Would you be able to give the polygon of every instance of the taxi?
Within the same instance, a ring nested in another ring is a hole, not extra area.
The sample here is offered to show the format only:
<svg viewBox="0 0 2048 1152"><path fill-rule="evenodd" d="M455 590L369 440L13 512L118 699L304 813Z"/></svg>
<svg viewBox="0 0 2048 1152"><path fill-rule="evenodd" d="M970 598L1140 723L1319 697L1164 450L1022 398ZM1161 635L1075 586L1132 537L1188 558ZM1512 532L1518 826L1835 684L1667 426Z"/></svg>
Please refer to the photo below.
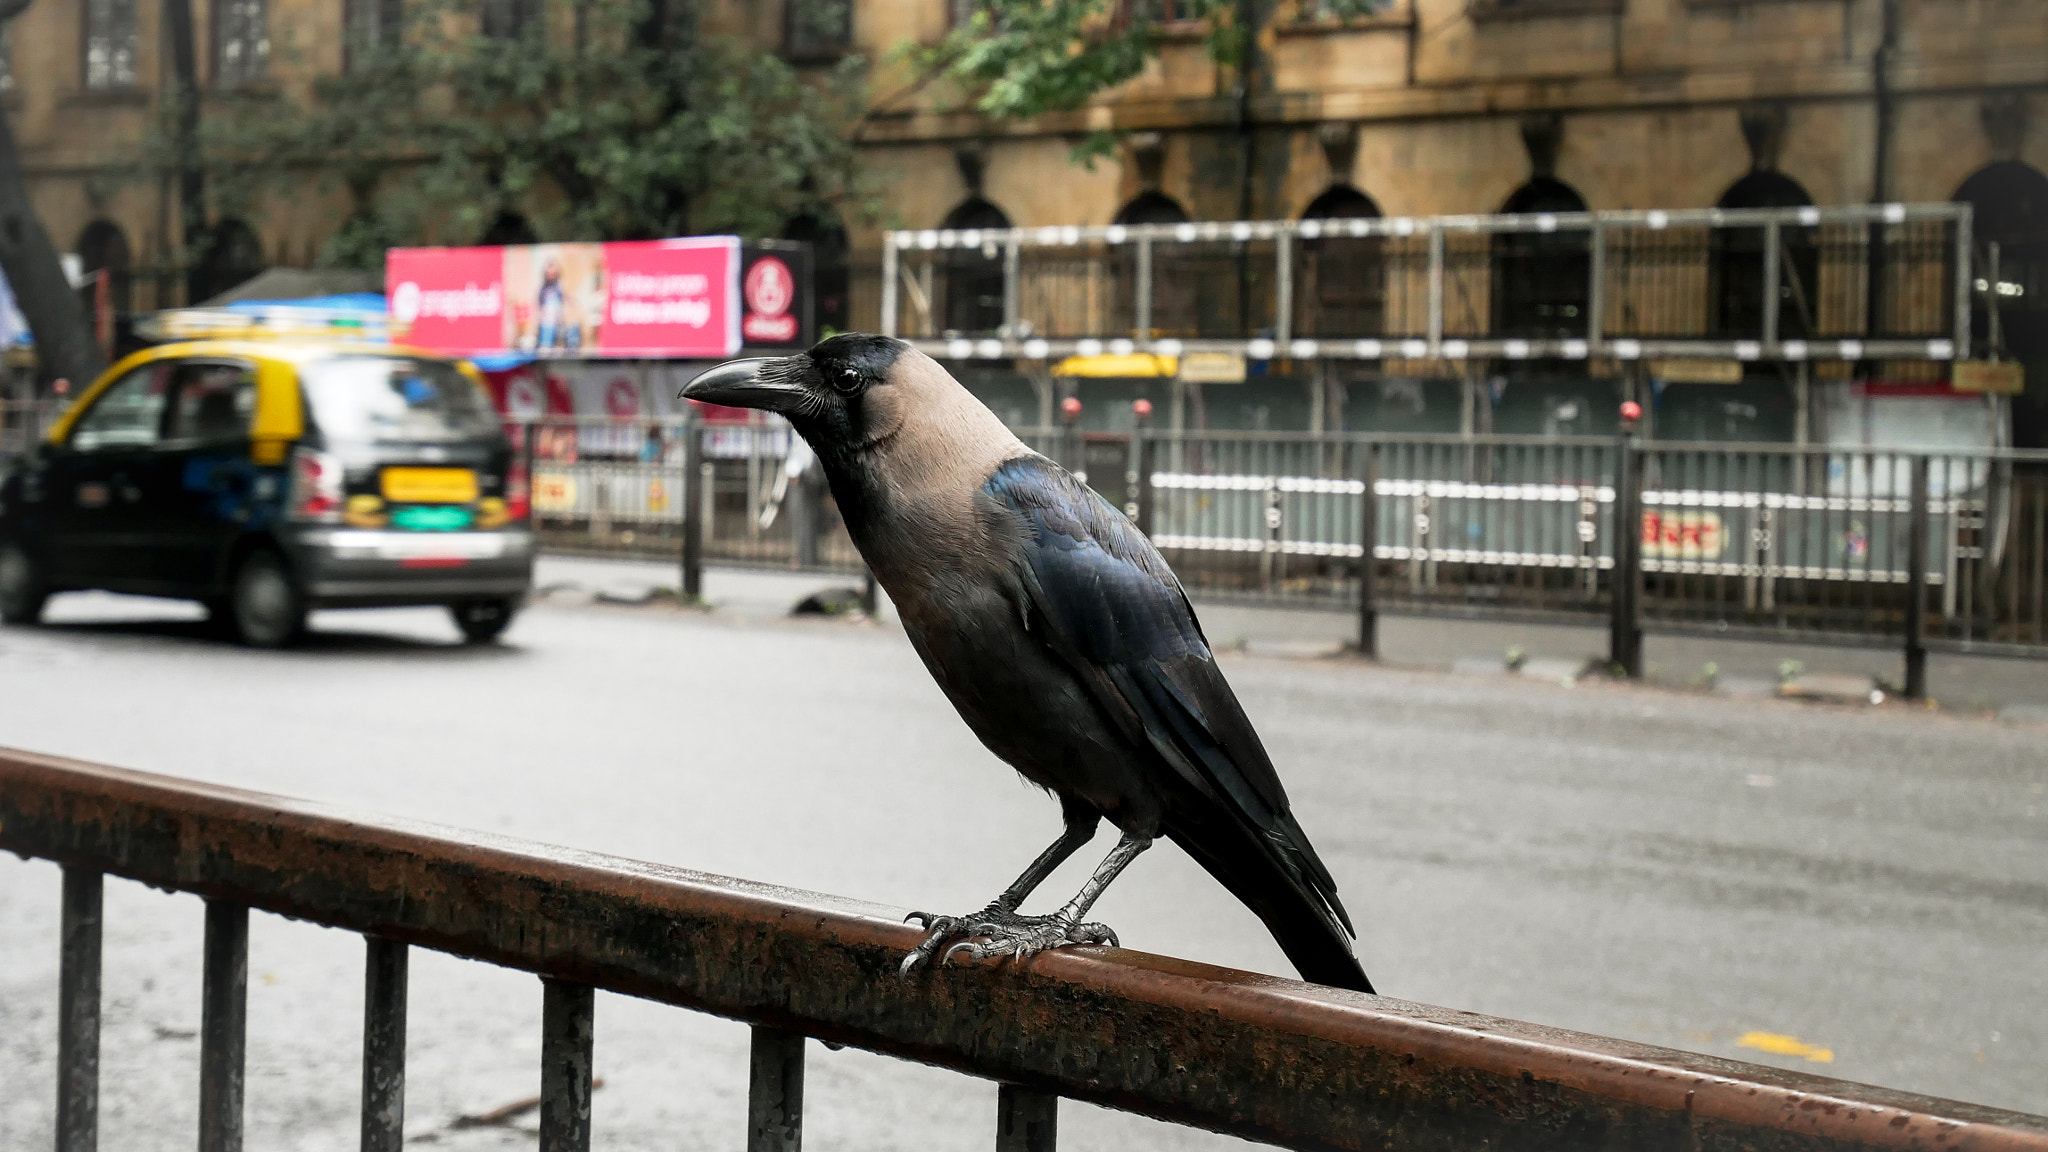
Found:
<svg viewBox="0 0 2048 1152"><path fill-rule="evenodd" d="M465 364L375 340L267 338L184 339L136 352L107 370L50 428L44 444L16 461L0 481L0 621L33 624L55 592L92 589L196 600L247 645L276 648L298 639L313 608L443 605L467 640L487 643L505 630L531 589L534 555L525 482L479 373Z"/></svg>

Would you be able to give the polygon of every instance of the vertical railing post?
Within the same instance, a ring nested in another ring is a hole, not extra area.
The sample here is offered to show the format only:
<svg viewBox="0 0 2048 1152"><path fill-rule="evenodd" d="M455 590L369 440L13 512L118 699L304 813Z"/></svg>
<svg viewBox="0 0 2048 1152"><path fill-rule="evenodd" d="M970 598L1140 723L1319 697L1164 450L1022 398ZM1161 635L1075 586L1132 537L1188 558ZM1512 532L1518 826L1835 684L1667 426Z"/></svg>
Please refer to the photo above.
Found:
<svg viewBox="0 0 2048 1152"><path fill-rule="evenodd" d="M1971 327L1973 280L1971 269L1973 254L1973 206L1966 202L1954 206L1958 214L1955 220L1954 339L1953 355L1956 362L1970 358L1972 340Z"/></svg>
<svg viewBox="0 0 2048 1152"><path fill-rule="evenodd" d="M1007 342L1014 342L1022 338L1019 328L1021 309L1021 229L1012 229L1006 242L1004 257L1004 279L1003 314L1001 338Z"/></svg>
<svg viewBox="0 0 2048 1152"><path fill-rule="evenodd" d="M805 1059L805 1036L758 1024L752 1028L748 1112L747 1152L801 1152Z"/></svg>
<svg viewBox="0 0 2048 1152"><path fill-rule="evenodd" d="M542 1059L539 1152L589 1152L591 1127L594 991L591 987L543 977Z"/></svg>
<svg viewBox="0 0 2048 1152"><path fill-rule="evenodd" d="M242 1149L246 1019L248 907L209 899L206 904L202 984L201 1073L199 1108L199 1152L238 1152Z"/></svg>
<svg viewBox="0 0 2048 1152"><path fill-rule="evenodd" d="M1782 231L1780 221L1773 219L1766 224L1763 263L1763 305L1761 343L1765 349L1775 349L1779 340L1781 281L1780 261L1781 257Z"/></svg>
<svg viewBox="0 0 2048 1152"><path fill-rule="evenodd" d="M1926 678L1925 611L1929 511L1928 507L1930 458L1923 453L1911 457L1907 561L1907 596L1904 627L1904 695L1910 699L1924 699L1927 693Z"/></svg>
<svg viewBox="0 0 2048 1152"><path fill-rule="evenodd" d="M366 955L363 1070L360 1127L360 1152L403 1152L403 1134L409 951L406 943L366 936Z"/></svg>
<svg viewBox="0 0 2048 1152"><path fill-rule="evenodd" d="M1377 527L1377 486L1380 464L1380 445L1374 441L1361 445L1364 456L1361 471L1362 485L1360 523L1359 527L1361 550L1359 574L1357 649L1360 657L1377 660L1377 615L1375 582Z"/></svg>
<svg viewBox="0 0 2048 1152"><path fill-rule="evenodd" d="M1613 563L1611 587L1610 663L1619 675L1640 679L1642 640L1639 615L1642 522L1640 450L1631 431L1624 429L1616 439Z"/></svg>
<svg viewBox="0 0 2048 1152"><path fill-rule="evenodd" d="M881 267L882 287L879 324L880 334L892 337L898 336L898 295L899 255L898 236L892 232L885 232Z"/></svg>
<svg viewBox="0 0 2048 1152"><path fill-rule="evenodd" d="M67 865L63 870L60 939L60 975L58 1029L58 1094L56 1124L56 1152L95 1152L97 1145L98 1085L101 1000L103 873Z"/></svg>
<svg viewBox="0 0 2048 1152"><path fill-rule="evenodd" d="M1444 333L1445 241L1442 224L1431 220L1427 237L1428 267L1427 271L1428 301L1427 333L1429 354L1434 357L1439 354Z"/></svg>
<svg viewBox="0 0 2048 1152"><path fill-rule="evenodd" d="M683 536L681 554L681 600L693 604L702 598L703 541L707 527L704 514L705 492L709 485L709 463L704 454L704 428L693 412L685 420L683 436L685 446L683 508Z"/></svg>
<svg viewBox="0 0 2048 1152"><path fill-rule="evenodd" d="M1606 229L1597 214L1590 228L1589 243L1589 287L1586 323L1586 337L1589 357L1601 356L1605 341L1606 279L1607 252Z"/></svg>
<svg viewBox="0 0 2048 1152"><path fill-rule="evenodd" d="M1152 479L1157 469L1157 442L1154 437L1143 435L1141 429L1141 445L1138 452L1137 476L1134 497L1137 507L1136 525L1141 533L1150 538L1154 531L1156 515L1157 494Z"/></svg>
<svg viewBox="0 0 2048 1152"><path fill-rule="evenodd" d="M1152 333L1153 273L1153 241L1149 232L1141 230L1136 240L1136 278L1134 308L1134 336L1140 341L1150 341Z"/></svg>
<svg viewBox="0 0 2048 1152"><path fill-rule="evenodd" d="M1055 1152L1058 1097L1010 1084L1000 1084L998 1090L997 1152Z"/></svg>
<svg viewBox="0 0 2048 1152"><path fill-rule="evenodd" d="M1276 310L1274 324L1274 340L1284 346L1292 340L1292 320L1294 288L1293 277L1293 230L1291 225L1281 227L1276 240ZM1287 350L1283 347L1280 354L1285 355Z"/></svg>

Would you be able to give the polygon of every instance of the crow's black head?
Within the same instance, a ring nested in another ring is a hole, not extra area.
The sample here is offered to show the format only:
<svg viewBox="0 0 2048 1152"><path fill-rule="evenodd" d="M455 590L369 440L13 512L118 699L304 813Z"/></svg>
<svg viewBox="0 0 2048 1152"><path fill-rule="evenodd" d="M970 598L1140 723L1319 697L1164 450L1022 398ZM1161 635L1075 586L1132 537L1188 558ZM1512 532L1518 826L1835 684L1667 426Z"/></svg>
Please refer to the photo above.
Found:
<svg viewBox="0 0 2048 1152"><path fill-rule="evenodd" d="M814 345L809 351L786 357L739 360L725 363L695 378L681 391L681 397L710 403L771 411L784 415L822 454L833 448L854 450L900 422L905 397L894 396L898 368L910 346L890 337L859 333L836 336Z"/></svg>

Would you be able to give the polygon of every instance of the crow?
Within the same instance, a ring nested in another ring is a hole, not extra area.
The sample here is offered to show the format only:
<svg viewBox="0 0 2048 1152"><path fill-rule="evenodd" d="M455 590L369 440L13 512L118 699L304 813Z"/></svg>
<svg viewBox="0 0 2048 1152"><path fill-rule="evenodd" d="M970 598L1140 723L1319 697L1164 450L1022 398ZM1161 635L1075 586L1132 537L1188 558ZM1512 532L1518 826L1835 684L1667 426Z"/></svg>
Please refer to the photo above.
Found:
<svg viewBox="0 0 2048 1152"><path fill-rule="evenodd" d="M931 958L1011 956L1016 963L1067 943L1118 943L1113 931L1085 917L1105 887L1161 834L1171 839L1261 918L1305 980L1372 993L1350 944L1354 931L1330 875L1295 818L1277 772L1220 670L1176 575L1130 520L1055 462L1032 451L936 362L902 341L876 335L847 333L789 357L736 360L709 370L682 388L682 398L781 413L815 450L852 540L893 601L914 649L969 727L993 753L1060 801L1064 831L987 909L962 917L914 913L929 935L901 964L905 975ZM1074 898L1048 916L1022 916L1018 906L1052 871L1090 840L1104 816L1122 833L1119 842Z"/></svg>

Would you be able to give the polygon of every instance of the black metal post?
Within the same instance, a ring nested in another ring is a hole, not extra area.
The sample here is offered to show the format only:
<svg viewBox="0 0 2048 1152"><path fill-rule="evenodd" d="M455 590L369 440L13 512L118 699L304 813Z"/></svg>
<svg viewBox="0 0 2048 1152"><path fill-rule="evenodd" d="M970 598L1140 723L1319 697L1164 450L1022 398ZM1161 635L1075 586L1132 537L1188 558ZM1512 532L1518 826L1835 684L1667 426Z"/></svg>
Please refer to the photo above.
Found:
<svg viewBox="0 0 2048 1152"><path fill-rule="evenodd" d="M102 955L103 874L89 869L67 867L63 869L61 918L58 1059L58 1100L56 1122L56 1152L96 1152Z"/></svg>
<svg viewBox="0 0 2048 1152"><path fill-rule="evenodd" d="M1377 483L1379 476L1380 447L1376 442L1362 445L1363 454L1361 508L1359 533L1361 548L1359 567L1358 620L1357 649L1360 657L1377 660L1377 614L1375 588L1377 525Z"/></svg>
<svg viewBox="0 0 2048 1152"><path fill-rule="evenodd" d="M206 905L204 944L201 1037L201 1075L199 1109L199 1152L238 1152L242 1149L246 1019L248 907L209 899Z"/></svg>
<svg viewBox="0 0 2048 1152"><path fill-rule="evenodd" d="M682 601L692 603L701 600L703 540L706 527L702 513L703 495L708 485L710 464L703 454L703 428L694 418L685 423L684 436L685 441L683 531L680 584Z"/></svg>
<svg viewBox="0 0 2048 1152"><path fill-rule="evenodd" d="M1925 614L1930 458L1923 454L1916 454L1911 459L1907 562L1907 597L1905 619L1905 672L1904 695L1910 699L1924 699L1927 693L1926 680Z"/></svg>
<svg viewBox="0 0 2048 1152"><path fill-rule="evenodd" d="M801 1152L805 1055L805 1036L766 1026L752 1027L747 1142L747 1152Z"/></svg>
<svg viewBox="0 0 2048 1152"><path fill-rule="evenodd" d="M1139 460L1134 498L1137 506L1136 527L1149 538L1153 533L1156 514L1157 493L1152 484L1152 478L1157 469L1157 443L1152 437L1144 437L1139 453Z"/></svg>
<svg viewBox="0 0 2048 1152"><path fill-rule="evenodd" d="M1640 449L1631 430L1624 429L1616 439L1616 452L1614 519L1614 562L1611 585L1610 664L1622 676L1640 679L1642 639L1639 616L1641 577L1641 527L1642 519Z"/></svg>
<svg viewBox="0 0 2048 1152"><path fill-rule="evenodd" d="M539 1152L590 1152L594 994L590 986L543 978L544 988Z"/></svg>
<svg viewBox="0 0 2048 1152"><path fill-rule="evenodd" d="M1055 1152L1058 1097L1010 1084L1000 1084L998 1091L998 1109L997 1152Z"/></svg>
<svg viewBox="0 0 2048 1152"><path fill-rule="evenodd" d="M872 570L863 565L862 574L862 583L859 596L859 605L863 613L872 620L878 615L879 605L879 593L878 582Z"/></svg>
<svg viewBox="0 0 2048 1152"><path fill-rule="evenodd" d="M403 1133L409 949L405 943L375 937L366 937L365 1019L360 1139L361 1152L403 1152Z"/></svg>

